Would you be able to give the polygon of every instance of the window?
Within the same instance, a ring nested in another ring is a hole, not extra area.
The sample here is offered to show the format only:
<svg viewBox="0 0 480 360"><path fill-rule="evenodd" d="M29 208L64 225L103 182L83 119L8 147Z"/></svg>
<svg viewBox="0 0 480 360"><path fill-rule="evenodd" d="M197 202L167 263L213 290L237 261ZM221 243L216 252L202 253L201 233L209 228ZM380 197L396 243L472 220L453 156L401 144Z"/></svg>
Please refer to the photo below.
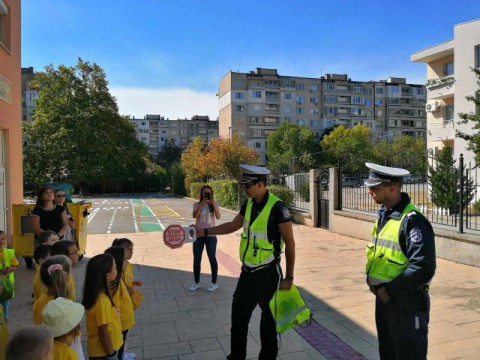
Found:
<svg viewBox="0 0 480 360"><path fill-rule="evenodd" d="M452 62L445 64L444 73L445 76L453 75L454 73L454 63Z"/></svg>
<svg viewBox="0 0 480 360"><path fill-rule="evenodd" d="M292 94L290 93L284 93L284 100L291 100L292 98Z"/></svg>
<svg viewBox="0 0 480 360"><path fill-rule="evenodd" d="M375 99L375 105L383 105L383 99Z"/></svg>
<svg viewBox="0 0 480 360"><path fill-rule="evenodd" d="M318 97L310 97L310 103L317 104L318 104L319 100Z"/></svg>
<svg viewBox="0 0 480 360"><path fill-rule="evenodd" d="M291 112L291 108L289 107L285 107L284 110L285 113L290 113Z"/></svg>
<svg viewBox="0 0 480 360"><path fill-rule="evenodd" d="M325 107L325 113L328 114L335 114L336 110L335 112L335 107Z"/></svg>
<svg viewBox="0 0 480 360"><path fill-rule="evenodd" d="M262 132L262 130L258 129L254 129L252 132L253 136L261 136Z"/></svg>
<svg viewBox="0 0 480 360"><path fill-rule="evenodd" d="M325 102L331 103L332 102L336 102L336 96L334 95L326 95L325 98Z"/></svg>
<svg viewBox="0 0 480 360"><path fill-rule="evenodd" d="M236 105L236 111L243 112L244 110L244 106L242 105Z"/></svg>
<svg viewBox="0 0 480 360"><path fill-rule="evenodd" d="M305 98L306 97L302 96L297 95L296 98L296 102L299 103L303 103L305 102Z"/></svg>
<svg viewBox="0 0 480 360"><path fill-rule="evenodd" d="M372 88L369 88L365 89L365 94L367 95L371 95L373 93L373 89Z"/></svg>
<svg viewBox="0 0 480 360"><path fill-rule="evenodd" d="M399 93L399 87L397 86L391 86L389 87L390 91L391 94L395 94Z"/></svg>
<svg viewBox="0 0 480 360"><path fill-rule="evenodd" d="M258 124L259 122L259 118L257 117L251 117L250 119L250 123L253 124Z"/></svg>
<svg viewBox="0 0 480 360"><path fill-rule="evenodd" d="M311 109L310 111L311 115L315 115L319 114L319 113L318 109Z"/></svg>
<svg viewBox="0 0 480 360"><path fill-rule="evenodd" d="M382 116L382 110L377 110L377 116Z"/></svg>
<svg viewBox="0 0 480 360"><path fill-rule="evenodd" d="M424 93L424 92L423 88L416 88L416 94L419 95L423 95Z"/></svg>
<svg viewBox="0 0 480 360"><path fill-rule="evenodd" d="M310 122L312 127L318 127L319 125L319 120L311 120L311 122Z"/></svg>
<svg viewBox="0 0 480 360"><path fill-rule="evenodd" d="M325 84L324 90L325 89L327 91L334 91L335 89L335 85L331 84Z"/></svg>
<svg viewBox="0 0 480 360"><path fill-rule="evenodd" d="M288 80L285 80L283 84L283 86L289 88L293 88L293 85L292 81Z"/></svg>
<svg viewBox="0 0 480 360"><path fill-rule="evenodd" d="M366 99L365 102L366 107L367 106L371 106L372 104L372 100L370 99Z"/></svg>
<svg viewBox="0 0 480 360"><path fill-rule="evenodd" d="M319 89L318 85L311 85L310 88L311 91L318 91Z"/></svg>
<svg viewBox="0 0 480 360"><path fill-rule="evenodd" d="M396 105L400 104L400 99L398 98L389 98L388 101L389 104L392 105Z"/></svg>
<svg viewBox="0 0 480 360"><path fill-rule="evenodd" d="M296 111L297 114L304 114L304 109L302 108L297 108Z"/></svg>
<svg viewBox="0 0 480 360"><path fill-rule="evenodd" d="M362 115L363 111L362 113L362 109L358 108L352 108L351 110L351 114L354 115Z"/></svg>
<svg viewBox="0 0 480 360"><path fill-rule="evenodd" d="M235 99L244 99L244 93L242 92L235 92Z"/></svg>
<svg viewBox="0 0 480 360"><path fill-rule="evenodd" d="M383 94L383 88L376 88L375 91L376 94Z"/></svg>
<svg viewBox="0 0 480 360"><path fill-rule="evenodd" d="M297 83L297 90L305 90L305 85L303 83L299 83L298 85Z"/></svg>
<svg viewBox="0 0 480 360"><path fill-rule="evenodd" d="M269 117L265 117L264 119L264 123L272 123L276 124L277 122L277 118Z"/></svg>
<svg viewBox="0 0 480 360"><path fill-rule="evenodd" d="M0 0L0 44L4 44L3 45L6 49L10 51L11 47L10 20L10 14L7 7L4 2Z"/></svg>
<svg viewBox="0 0 480 360"><path fill-rule="evenodd" d="M364 98L360 96L352 96L352 103L359 104L363 104L364 102Z"/></svg>
<svg viewBox="0 0 480 360"><path fill-rule="evenodd" d="M257 90L253 90L255 91L252 91L252 97L255 98L261 98L262 96L262 92Z"/></svg>
<svg viewBox="0 0 480 360"><path fill-rule="evenodd" d="M353 86L353 92L363 92L363 87L361 86Z"/></svg>
<svg viewBox="0 0 480 360"><path fill-rule="evenodd" d="M480 45L477 45L475 48L474 52L475 56L474 63L475 63L475 67L478 68L480 67Z"/></svg>
<svg viewBox="0 0 480 360"><path fill-rule="evenodd" d="M254 147L258 149L262 148L262 143L260 142L254 142Z"/></svg>
<svg viewBox="0 0 480 360"><path fill-rule="evenodd" d="M300 126L304 126L305 124L305 120L300 120L302 119L298 120L297 119L297 124Z"/></svg>
<svg viewBox="0 0 480 360"><path fill-rule="evenodd" d="M266 80L265 82L264 80L264 85L267 87L276 87L278 86L276 81L270 80Z"/></svg>
<svg viewBox="0 0 480 360"><path fill-rule="evenodd" d="M445 120L448 121L453 121L454 119L454 105L446 105L445 108Z"/></svg>
<svg viewBox="0 0 480 360"><path fill-rule="evenodd" d="M142 126L146 126L146 122L144 121L142 121L141 124Z"/></svg>

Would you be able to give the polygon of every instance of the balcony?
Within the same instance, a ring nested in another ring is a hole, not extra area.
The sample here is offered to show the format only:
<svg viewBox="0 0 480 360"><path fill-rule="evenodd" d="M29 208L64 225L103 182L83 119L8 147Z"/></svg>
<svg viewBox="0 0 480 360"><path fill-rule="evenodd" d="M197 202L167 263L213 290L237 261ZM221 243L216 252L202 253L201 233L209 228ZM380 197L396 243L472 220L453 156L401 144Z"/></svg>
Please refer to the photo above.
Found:
<svg viewBox="0 0 480 360"><path fill-rule="evenodd" d="M450 98L454 96L454 84L455 80L454 75L450 75L434 79L429 79L426 84L428 91L428 99L445 99Z"/></svg>

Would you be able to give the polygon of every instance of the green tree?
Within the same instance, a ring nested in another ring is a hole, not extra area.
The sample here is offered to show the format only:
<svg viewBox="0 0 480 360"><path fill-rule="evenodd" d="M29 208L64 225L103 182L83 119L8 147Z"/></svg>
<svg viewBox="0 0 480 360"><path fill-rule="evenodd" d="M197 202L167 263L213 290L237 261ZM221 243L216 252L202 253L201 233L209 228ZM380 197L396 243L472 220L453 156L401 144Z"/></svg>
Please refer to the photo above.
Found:
<svg viewBox="0 0 480 360"><path fill-rule="evenodd" d="M45 71L38 73L32 83L33 87L39 89L39 97L36 102L36 109L32 123L25 126L24 137L29 145L24 153L25 176L27 182L38 185L50 181L67 181L81 185L119 181L126 181L130 177L138 177L143 176L147 167L148 157L146 146L136 139L134 127L128 119L119 115L118 108L114 97L109 93L108 84L104 71L96 64L78 59L76 66L69 67L61 65L56 68L51 65L45 67Z"/></svg>
<svg viewBox="0 0 480 360"><path fill-rule="evenodd" d="M179 162L181 158L182 148L181 148L175 144L175 140L172 138L168 138L165 142L161 149L159 153L158 164L166 168L170 166L173 162Z"/></svg>
<svg viewBox="0 0 480 360"><path fill-rule="evenodd" d="M373 158L374 151L369 127L358 125L352 128L347 128L342 125L337 127L329 134L324 137L320 144L322 149L322 154L325 162L332 164L338 164L346 171L354 173L357 172L365 171L365 167L364 162Z"/></svg>
<svg viewBox="0 0 480 360"><path fill-rule="evenodd" d="M459 117L462 119L457 124L466 124L470 122L472 132L468 133L462 132L456 129L456 136L463 139L467 141L467 149L473 152L475 156L478 163L480 159L480 92L480 68L471 68L475 75L477 84L479 87L475 92L474 95L469 95L465 98L469 101L474 103L475 107L475 112L465 113L459 113Z"/></svg>
<svg viewBox="0 0 480 360"><path fill-rule="evenodd" d="M301 126L285 122L284 121L276 131L270 134L267 138L267 146L266 151L268 167L270 171L275 174L280 175L288 174L297 171L307 171L316 165L316 160L315 153L318 153L318 145L315 143L314 136L310 129L305 126Z"/></svg>
<svg viewBox="0 0 480 360"><path fill-rule="evenodd" d="M431 191L431 201L438 207L444 208L449 210L450 214L455 214L459 212L460 196L460 175L459 171L465 172L465 165L463 169L457 169L456 162L453 157L453 148L445 142L443 149L438 152L435 157L435 166L429 165L429 183ZM464 176L463 181L463 199L462 203L464 208L473 200L475 193L473 180Z"/></svg>
<svg viewBox="0 0 480 360"><path fill-rule="evenodd" d="M388 166L404 168L408 169L413 174L426 175L427 171L427 161L426 144L423 138L402 135L394 138L393 141L384 140L374 144L374 162Z"/></svg>
<svg viewBox="0 0 480 360"><path fill-rule="evenodd" d="M183 167L185 175L185 188L190 190L190 183L200 181L205 181L207 176L206 161L207 144L204 140L197 136L193 140L187 147L181 155L181 166Z"/></svg>

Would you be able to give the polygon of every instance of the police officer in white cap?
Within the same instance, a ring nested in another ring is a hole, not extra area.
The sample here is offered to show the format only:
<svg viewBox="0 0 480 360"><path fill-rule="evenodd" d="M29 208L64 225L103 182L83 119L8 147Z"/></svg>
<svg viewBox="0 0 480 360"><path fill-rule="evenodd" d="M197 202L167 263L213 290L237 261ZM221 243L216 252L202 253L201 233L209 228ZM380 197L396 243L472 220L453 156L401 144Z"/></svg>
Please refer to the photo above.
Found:
<svg viewBox="0 0 480 360"><path fill-rule="evenodd" d="M226 359L233 360L246 360L248 325L253 311L258 304L262 311L260 326L261 349L258 359L263 360L275 360L278 352L276 325L269 307L269 303L277 289L290 289L293 283L295 258L295 247L291 217L290 213L286 205L279 199L267 190L267 177L270 173L267 168L251 165L240 165L242 176L239 183L249 198L243 205L240 211L232 221L213 227L205 229L197 228L197 236L204 236L226 234L231 233L243 227L240 242L240 259L242 263L242 271L233 298L232 309L231 352ZM284 276L280 265L280 255L285 246L286 270Z"/></svg>
<svg viewBox="0 0 480 360"><path fill-rule="evenodd" d="M366 163L370 171L369 176L365 183L374 201L382 206L372 231L371 242L367 247L367 263L366 267L367 283L371 291L376 297L376 308L375 315L379 346L380 358L392 360L417 359L426 359L428 346L428 330L430 303L428 288L436 268L434 233L431 224L411 202L409 195L401 191L403 177L410 175L408 170Z"/></svg>

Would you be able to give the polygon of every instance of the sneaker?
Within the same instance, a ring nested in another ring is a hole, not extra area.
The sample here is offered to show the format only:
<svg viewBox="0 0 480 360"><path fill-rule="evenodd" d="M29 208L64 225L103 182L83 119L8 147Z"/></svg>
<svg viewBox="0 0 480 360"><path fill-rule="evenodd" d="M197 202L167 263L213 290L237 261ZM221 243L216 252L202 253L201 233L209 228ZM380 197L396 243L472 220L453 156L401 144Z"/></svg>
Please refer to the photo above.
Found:
<svg viewBox="0 0 480 360"><path fill-rule="evenodd" d="M207 291L210 292L214 292L218 287L219 286L215 283L212 283L212 284L208 286Z"/></svg>
<svg viewBox="0 0 480 360"><path fill-rule="evenodd" d="M136 359L136 354L134 353L124 352L122 359L123 360L132 360Z"/></svg>
<svg viewBox="0 0 480 360"><path fill-rule="evenodd" d="M198 283L194 283L189 289L189 291L193 292L197 291L200 287L200 284Z"/></svg>

